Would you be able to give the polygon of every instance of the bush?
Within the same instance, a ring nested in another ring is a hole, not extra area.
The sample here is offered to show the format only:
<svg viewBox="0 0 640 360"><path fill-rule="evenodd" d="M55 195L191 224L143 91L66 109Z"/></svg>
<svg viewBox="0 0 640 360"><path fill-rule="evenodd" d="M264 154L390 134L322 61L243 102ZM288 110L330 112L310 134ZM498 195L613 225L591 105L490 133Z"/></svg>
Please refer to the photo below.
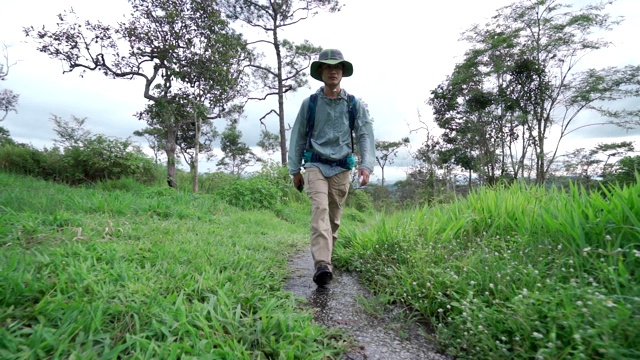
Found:
<svg viewBox="0 0 640 360"><path fill-rule="evenodd" d="M101 135L97 135L88 139L81 145L68 146L62 153L58 148L39 150L30 145L13 143L6 141L0 144L0 169L8 172L36 177L52 181L62 182L73 185L126 178L131 178L139 182L147 184L152 183L156 176L155 165L152 160L145 155L139 147L135 146L128 140L111 139Z"/></svg>
<svg viewBox="0 0 640 360"><path fill-rule="evenodd" d="M60 156L58 149L40 151L29 145L16 143L7 141L0 144L0 169L7 172L43 178L50 180L55 178L55 174L52 170L54 167L49 164L52 158L56 158Z"/></svg>
<svg viewBox="0 0 640 360"><path fill-rule="evenodd" d="M211 173L201 174L199 180L199 190L201 193L214 194L219 190L226 187L230 186L230 184L238 178L234 176L219 171Z"/></svg>
<svg viewBox="0 0 640 360"><path fill-rule="evenodd" d="M382 186L374 184L369 184L365 189L366 193L371 197L374 208L378 211L383 211L387 213L392 213L396 209L397 205L397 200L396 202L394 191L385 186Z"/></svg>
<svg viewBox="0 0 640 360"><path fill-rule="evenodd" d="M292 182L291 177L288 172L288 168L283 166L278 163L270 161L264 164L260 171L255 173L255 175L271 181L274 186L280 189L283 193L292 188Z"/></svg>
<svg viewBox="0 0 640 360"><path fill-rule="evenodd" d="M281 189L276 186L267 178L263 176L256 176L248 178L239 178L220 188L215 192L215 196L231 205L246 210L256 209L275 210L283 203L283 194Z"/></svg>
<svg viewBox="0 0 640 360"><path fill-rule="evenodd" d="M65 166L65 182L72 184L78 184L88 182L92 183L103 180L118 179L125 177L132 177L141 182L152 182L150 175L154 174L154 162L146 156L139 147L135 146L128 140L113 139L102 135L96 135L84 141L82 145L74 145L66 148L62 157L62 161Z"/></svg>
<svg viewBox="0 0 640 360"><path fill-rule="evenodd" d="M373 211L374 208L372 199L370 195L366 192L362 190L358 190L350 189L349 195L346 202L347 207L353 208L360 212L364 213Z"/></svg>

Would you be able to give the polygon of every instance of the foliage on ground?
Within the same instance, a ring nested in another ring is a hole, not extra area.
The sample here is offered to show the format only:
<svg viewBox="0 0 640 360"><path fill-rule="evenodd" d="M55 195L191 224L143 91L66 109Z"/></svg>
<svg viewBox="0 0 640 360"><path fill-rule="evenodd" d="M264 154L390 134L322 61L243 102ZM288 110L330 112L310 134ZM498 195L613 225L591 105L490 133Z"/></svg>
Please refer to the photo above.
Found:
<svg viewBox="0 0 640 360"><path fill-rule="evenodd" d="M169 188L144 187L132 181L108 182L96 187L72 188L31 178L0 173L0 345L0 359L40 358L145 358L322 359L339 356L344 343L341 335L313 324L311 315L300 311L290 293L283 291L288 255L301 250L308 242L308 224L279 220L273 212L262 210L240 210L208 194L187 194Z"/></svg>
<svg viewBox="0 0 640 360"><path fill-rule="evenodd" d="M482 359L538 358L542 359L585 358L636 359L640 357L640 308L640 182L627 186L615 186L588 193L576 185L566 191L550 188L520 185L494 189L484 188L450 204L382 216L365 230L344 229L333 260L338 267L359 271L364 281L377 293L389 295L389 299L415 309L432 322L436 329L436 338L443 349L459 358Z"/></svg>

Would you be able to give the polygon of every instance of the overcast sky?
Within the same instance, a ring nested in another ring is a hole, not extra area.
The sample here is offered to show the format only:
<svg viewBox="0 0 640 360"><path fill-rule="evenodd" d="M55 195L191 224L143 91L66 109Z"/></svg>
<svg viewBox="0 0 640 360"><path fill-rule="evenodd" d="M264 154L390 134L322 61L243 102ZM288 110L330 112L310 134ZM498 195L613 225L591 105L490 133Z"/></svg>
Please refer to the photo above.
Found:
<svg viewBox="0 0 640 360"><path fill-rule="evenodd" d="M424 121L431 123L431 108L425 104L430 92L449 75L469 45L459 41L460 33L475 23L484 23L499 8L514 2L509 0L457 0L437 1L409 0L345 0L343 10L337 14L322 13L283 32L281 37L297 42L305 40L324 48L338 48L354 66L354 76L343 79L342 88L366 101L373 119L376 139L392 141L410 135L413 150L418 148L424 139L424 132L408 132L418 127L418 111ZM0 0L1 17L0 28L0 41L8 45L11 67L7 80L0 85L20 94L18 113L11 113L1 125L8 129L15 140L39 147L51 146L55 137L50 119L53 114L69 120L72 115L87 118L87 126L95 133L124 138L147 125L133 117L134 113L143 109L147 101L143 97L143 82L109 78L97 73L88 73L82 78L76 73L62 74L63 68L60 63L35 50L34 44L27 42L21 28L32 25L36 27L55 22L57 14L73 6L80 19L114 22L129 14L129 6L126 0L95 1L69 0ZM624 23L605 35L616 46L590 54L583 59L582 66L596 68L640 63L637 35L640 31L640 0L619 0L608 9L612 15L626 17ZM578 147L591 147L600 142L634 141L639 148L640 131L626 133L615 128L590 127L575 133L563 141L563 149L568 150ZM246 143L252 147L257 143L260 127L257 119L278 103L275 97L266 102L249 104L245 112L246 118L240 125ZM292 125L303 99L322 84L309 76L311 87L285 96L285 120ZM385 168L386 179L391 181L404 178L404 168ZM277 132L277 119L273 117L267 121L271 132ZM210 163L200 167L204 171L213 171L216 167ZM574 0L575 5L584 5L588 0ZM217 124L221 131L226 124ZM583 121L590 121L586 113Z"/></svg>

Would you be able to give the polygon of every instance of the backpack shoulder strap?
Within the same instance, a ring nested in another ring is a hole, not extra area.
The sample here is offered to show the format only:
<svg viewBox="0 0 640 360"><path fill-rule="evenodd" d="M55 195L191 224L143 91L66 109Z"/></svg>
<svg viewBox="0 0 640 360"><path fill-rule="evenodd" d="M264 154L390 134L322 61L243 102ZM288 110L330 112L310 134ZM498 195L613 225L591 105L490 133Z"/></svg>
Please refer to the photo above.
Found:
<svg viewBox="0 0 640 360"><path fill-rule="evenodd" d="M358 114L358 110L357 101L354 95L348 94L348 110L349 122L351 142L351 146L352 152L355 151L353 131L355 126L355 122L357 118Z"/></svg>
<svg viewBox="0 0 640 360"><path fill-rule="evenodd" d="M348 94L348 105L349 125L351 130L353 130L355 125L355 121L357 117L358 114L357 101L354 95Z"/></svg>
<svg viewBox="0 0 640 360"><path fill-rule="evenodd" d="M307 113L306 120L306 128L307 142L306 149L309 149L311 144L311 138L315 124L315 116L318 98L318 95L315 93L309 97Z"/></svg>

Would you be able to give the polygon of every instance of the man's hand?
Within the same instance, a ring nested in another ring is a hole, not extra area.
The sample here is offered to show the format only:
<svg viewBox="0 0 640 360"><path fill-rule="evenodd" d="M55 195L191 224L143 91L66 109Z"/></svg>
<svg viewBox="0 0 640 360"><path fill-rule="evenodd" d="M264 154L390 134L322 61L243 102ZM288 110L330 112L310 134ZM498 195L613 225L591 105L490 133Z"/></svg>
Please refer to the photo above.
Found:
<svg viewBox="0 0 640 360"><path fill-rule="evenodd" d="M370 178L370 174L368 170L364 169L361 168L359 171L358 178L361 179L360 186L364 186L368 184Z"/></svg>
<svg viewBox="0 0 640 360"><path fill-rule="evenodd" d="M293 175L293 183L294 187L300 191L302 191L302 190L304 186L304 180L302 174L299 172Z"/></svg>

